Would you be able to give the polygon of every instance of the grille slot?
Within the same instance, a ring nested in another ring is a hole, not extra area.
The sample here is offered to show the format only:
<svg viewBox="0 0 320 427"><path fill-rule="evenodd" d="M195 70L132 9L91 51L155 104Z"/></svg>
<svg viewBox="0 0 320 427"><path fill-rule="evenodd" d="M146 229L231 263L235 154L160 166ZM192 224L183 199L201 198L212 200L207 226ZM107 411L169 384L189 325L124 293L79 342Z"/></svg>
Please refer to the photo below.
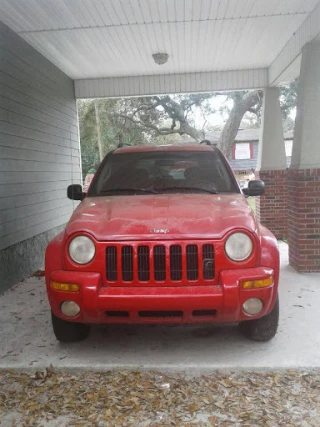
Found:
<svg viewBox="0 0 320 427"><path fill-rule="evenodd" d="M190 280L197 280L198 278L198 246L196 245L187 245L186 250L187 271L187 279Z"/></svg>
<svg viewBox="0 0 320 427"><path fill-rule="evenodd" d="M113 317L128 318L129 316L129 312L127 311L106 311L105 313L107 317Z"/></svg>
<svg viewBox="0 0 320 427"><path fill-rule="evenodd" d="M126 246L122 247L122 277L123 281L132 281L133 279L133 248L130 246Z"/></svg>
<svg viewBox="0 0 320 427"><path fill-rule="evenodd" d="M138 249L138 277L139 281L149 281L150 279L150 275L149 254L149 250L148 246L139 246Z"/></svg>
<svg viewBox="0 0 320 427"><path fill-rule="evenodd" d="M174 245L170 246L170 274L171 280L177 281L182 279L182 249L180 245Z"/></svg>
<svg viewBox="0 0 320 427"><path fill-rule="evenodd" d="M139 316L144 318L149 317L154 318L169 317L182 317L183 315L183 311L175 310L170 310L172 311L166 310L168 311L140 311L138 312Z"/></svg>
<svg viewBox="0 0 320 427"><path fill-rule="evenodd" d="M205 244L204 246L203 244L202 252L203 276L205 280L209 280L214 278L214 252L214 248L212 244Z"/></svg>
<svg viewBox="0 0 320 427"><path fill-rule="evenodd" d="M106 276L108 281L116 281L117 279L117 250L115 246L108 246L106 250Z"/></svg>
<svg viewBox="0 0 320 427"><path fill-rule="evenodd" d="M192 313L193 316L198 317L211 316L215 316L217 311L218 310L212 309L206 309L202 310L194 310Z"/></svg>
<svg viewBox="0 0 320 427"><path fill-rule="evenodd" d="M215 279L215 252L213 244L204 244L201 242L191 241L182 244L171 242L162 243L154 242L144 242L140 245L137 243L111 243L111 245L106 247L106 281L120 285L121 283L130 282L134 285L140 285L145 286L146 284L155 286L162 281L165 286L175 286L178 284L173 282L181 282L180 285L197 284L206 284L205 281L211 281Z"/></svg>
<svg viewBox="0 0 320 427"><path fill-rule="evenodd" d="M154 277L155 281L162 281L166 280L166 266L165 247L163 246L158 245L154 247Z"/></svg>

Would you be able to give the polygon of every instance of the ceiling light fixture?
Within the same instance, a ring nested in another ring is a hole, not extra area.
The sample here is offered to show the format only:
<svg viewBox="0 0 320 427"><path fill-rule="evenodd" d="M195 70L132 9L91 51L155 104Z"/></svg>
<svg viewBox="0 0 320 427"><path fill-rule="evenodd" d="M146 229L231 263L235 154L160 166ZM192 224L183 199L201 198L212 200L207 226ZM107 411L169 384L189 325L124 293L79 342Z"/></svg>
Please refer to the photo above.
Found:
<svg viewBox="0 0 320 427"><path fill-rule="evenodd" d="M166 53L155 53L157 54L153 54L152 56L156 64L161 65L165 64L168 60L169 55Z"/></svg>

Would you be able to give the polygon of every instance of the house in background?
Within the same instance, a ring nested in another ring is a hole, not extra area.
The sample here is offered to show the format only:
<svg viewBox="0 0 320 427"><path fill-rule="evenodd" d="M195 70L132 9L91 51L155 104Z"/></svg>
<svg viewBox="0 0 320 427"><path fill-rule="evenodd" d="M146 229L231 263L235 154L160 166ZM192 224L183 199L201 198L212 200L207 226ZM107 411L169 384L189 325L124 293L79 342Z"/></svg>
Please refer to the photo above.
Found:
<svg viewBox="0 0 320 427"><path fill-rule="evenodd" d="M235 139L232 149L232 156L228 159L232 167L236 173L247 174L256 169L257 165L258 151L260 129L240 129ZM289 167L291 163L292 146L293 136L293 131L284 133L284 137L287 161L287 167ZM220 134L218 131L218 135L213 135L213 140L218 141Z"/></svg>
<svg viewBox="0 0 320 427"><path fill-rule="evenodd" d="M260 129L239 129L232 148L232 155L228 159L233 170L239 175L250 175L256 169L257 163ZM289 167L291 163L292 146L293 136L293 131L284 132L284 138L287 161L287 167ZM217 143L220 137L221 131L214 131L206 134L205 138L213 143ZM193 140L188 137L183 137L181 142L192 142Z"/></svg>

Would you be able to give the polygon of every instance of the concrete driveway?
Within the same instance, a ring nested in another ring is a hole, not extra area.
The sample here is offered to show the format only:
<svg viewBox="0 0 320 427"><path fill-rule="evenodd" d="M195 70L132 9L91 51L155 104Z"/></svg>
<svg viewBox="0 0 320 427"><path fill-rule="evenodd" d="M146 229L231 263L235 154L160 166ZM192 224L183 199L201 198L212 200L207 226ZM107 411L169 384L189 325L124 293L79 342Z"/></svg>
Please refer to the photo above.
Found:
<svg viewBox="0 0 320 427"><path fill-rule="evenodd" d="M83 342L72 344L60 344L55 338L51 329L49 306L46 297L43 278L33 277L18 284L0 297L0 368L40 369L51 365L60 369L91 369L104 370L129 368L174 371L198 372L219 369L258 369L307 368L320 367L320 273L300 274L288 266L288 249L285 243L280 242L281 262L280 302L281 312L279 332L270 343L258 343L249 341L241 336L236 326L207 325L199 326L130 326L118 325L92 329L91 336Z"/></svg>

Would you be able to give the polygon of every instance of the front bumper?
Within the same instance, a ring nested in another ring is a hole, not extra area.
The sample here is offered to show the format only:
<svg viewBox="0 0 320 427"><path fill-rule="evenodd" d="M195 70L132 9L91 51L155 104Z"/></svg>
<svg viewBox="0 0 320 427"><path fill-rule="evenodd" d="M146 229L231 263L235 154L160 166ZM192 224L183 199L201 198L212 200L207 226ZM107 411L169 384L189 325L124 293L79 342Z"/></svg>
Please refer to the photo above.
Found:
<svg viewBox="0 0 320 427"><path fill-rule="evenodd" d="M261 267L234 270L225 270L220 272L218 285L155 287L135 287L103 286L100 273L65 271L53 271L47 281L47 290L51 308L55 315L63 319L71 321L92 324L119 323L188 323L211 322L235 322L262 317L270 312L276 299L278 283L276 281L270 286L260 289L242 289L240 285L241 281L265 278L275 274L273 269ZM246 315L242 310L242 304L249 298L260 298L263 302L263 310L256 316ZM76 302L81 308L80 314L74 318L68 318L63 315L60 309L61 303L68 300ZM75 283L80 285L80 292L69 292L53 290L50 286L50 280L65 283Z"/></svg>

